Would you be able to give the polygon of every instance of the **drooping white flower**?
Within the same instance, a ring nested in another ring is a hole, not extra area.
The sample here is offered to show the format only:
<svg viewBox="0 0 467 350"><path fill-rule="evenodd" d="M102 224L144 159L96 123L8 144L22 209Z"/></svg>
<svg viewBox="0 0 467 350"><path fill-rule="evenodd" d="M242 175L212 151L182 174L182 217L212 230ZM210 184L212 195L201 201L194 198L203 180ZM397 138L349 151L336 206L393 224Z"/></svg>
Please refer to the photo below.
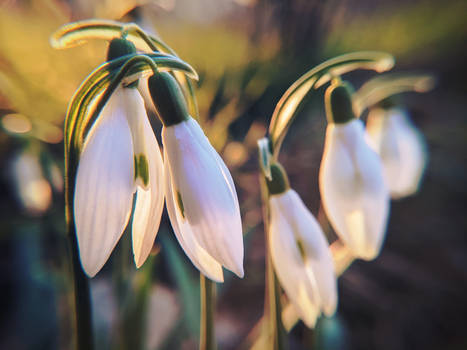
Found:
<svg viewBox="0 0 467 350"><path fill-rule="evenodd" d="M165 188L169 217L177 239L187 255L196 267L209 278L218 282L224 281L222 267L229 269L240 277L244 276L243 265L243 237L239 205L235 187L231 175L221 158L212 146L197 122L188 115L184 98L179 86L170 74L161 73L148 78L149 89L158 114L164 125L162 131L162 139L164 150L165 176Z"/></svg>
<svg viewBox="0 0 467 350"><path fill-rule="evenodd" d="M145 261L151 250L159 225L163 207L164 194L163 189L163 165L159 146L149 123L142 98L136 89L119 87L110 98L104 107L99 117L87 135L81 153L76 178L74 201L74 212L81 262L86 273L92 277L102 268L124 231L130 217L134 195L136 191L136 200L132 224L133 248L135 263L138 267Z"/></svg>
<svg viewBox="0 0 467 350"><path fill-rule="evenodd" d="M386 182L388 185L392 198L400 198L412 195L418 190L427 160L426 146L423 137L419 131L415 128L405 110L398 108L383 109L381 108L372 108L369 113L366 127L370 140L370 144L381 157Z"/></svg>
<svg viewBox="0 0 467 350"><path fill-rule="evenodd" d="M197 268L210 278L216 281L223 281L221 265L236 273L239 277L243 277L243 239L239 205L235 187L229 171L220 157L211 145L196 121L191 118L178 124L162 128L162 135L167 179L166 183L167 205L171 222L178 240L188 256Z"/></svg>
<svg viewBox="0 0 467 350"><path fill-rule="evenodd" d="M288 297L291 301L298 314L308 327L314 327L317 319L323 311L326 316L333 316L337 303L337 285L331 253L323 232L317 221L302 201L297 193L286 185L277 191L270 190L269 206L270 210L269 247L273 264L278 278ZM274 168L278 164L274 164L272 168L273 181L277 180L278 176L283 176Z"/></svg>
<svg viewBox="0 0 467 350"><path fill-rule="evenodd" d="M349 93L341 89L347 89L341 85L336 88L331 85L331 89L326 93L327 99L327 114L329 121L326 133L325 144L320 170L319 181L323 205L330 222L341 240L346 244L356 257L368 260L375 258L379 253L385 234L389 210L389 193L383 177L383 169L378 155L371 149L366 140L364 127L362 122L353 116Z"/></svg>

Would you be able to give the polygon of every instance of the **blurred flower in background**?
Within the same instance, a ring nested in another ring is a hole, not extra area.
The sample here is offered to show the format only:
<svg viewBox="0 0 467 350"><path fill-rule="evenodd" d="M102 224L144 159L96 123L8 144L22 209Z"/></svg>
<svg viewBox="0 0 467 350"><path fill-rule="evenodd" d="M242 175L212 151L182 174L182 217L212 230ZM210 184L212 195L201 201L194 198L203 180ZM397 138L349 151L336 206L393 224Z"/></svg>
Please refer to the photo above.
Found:
<svg viewBox="0 0 467 350"><path fill-rule="evenodd" d="M366 127L369 137L371 145L380 156L382 161L386 183L388 184L392 199L396 199L415 194L419 188L423 173L425 169L427 158L426 146L423 137L410 120L406 110L399 108L392 108L385 110L381 108L372 108L369 113Z"/></svg>

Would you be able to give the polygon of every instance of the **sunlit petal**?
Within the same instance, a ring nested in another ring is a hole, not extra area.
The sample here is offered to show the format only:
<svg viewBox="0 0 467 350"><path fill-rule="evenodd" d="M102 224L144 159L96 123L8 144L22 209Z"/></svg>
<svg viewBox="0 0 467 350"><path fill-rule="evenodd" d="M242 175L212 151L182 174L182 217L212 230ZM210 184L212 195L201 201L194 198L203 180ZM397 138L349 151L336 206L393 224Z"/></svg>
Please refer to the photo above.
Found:
<svg viewBox="0 0 467 350"><path fill-rule="evenodd" d="M159 146L146 114L143 100L136 89L126 89L126 99L127 117L129 120L133 136L134 150L134 157L140 162L147 161L148 181L146 185L142 184L143 180L137 181L136 194L136 199L132 224L132 235L134 259L135 263L138 268L142 265L147 258L152 248L159 228L164 202L164 168L161 154Z"/></svg>
<svg viewBox="0 0 467 350"><path fill-rule="evenodd" d="M403 109L393 108L388 110L378 109L371 109L368 118L367 129L371 143L375 150L380 155L383 164L385 179L388 185L393 198L402 198L413 194L417 192L426 164L427 159L426 154L426 146L422 135L411 122L407 114Z"/></svg>
<svg viewBox="0 0 467 350"><path fill-rule="evenodd" d="M271 220L270 225L269 245L272 259L278 278L300 317L308 327L314 327L317 318L322 310L328 315L333 315L337 302L337 290L333 264L328 245L320 226L301 200L297 193L290 189L283 193L271 196L270 203Z"/></svg>
<svg viewBox="0 0 467 350"><path fill-rule="evenodd" d="M187 222L201 246L221 264L243 278L243 240L240 214L237 196L230 174L222 161L207 139L197 122L191 118L186 121L163 129L162 136L165 151L167 155L166 161L171 169L172 181L177 202L179 206L183 207L183 220Z"/></svg>
<svg viewBox="0 0 467 350"><path fill-rule="evenodd" d="M327 129L324 153L320 170L320 190L325 211L335 231L356 256L369 260L375 258L379 253L385 233L389 209L389 198L388 191L383 178L383 172L381 162L378 156L369 146L366 141L362 121L354 120L344 124L330 124Z"/></svg>
<svg viewBox="0 0 467 350"><path fill-rule="evenodd" d="M176 203L177 199L174 195L173 184L171 180L171 172L168 162L165 162L165 188L167 208L170 220L175 234L180 245L194 265L205 275L212 280L218 282L223 282L223 273L221 264L210 255L199 243L197 237L193 231L191 225L184 219L180 209ZM167 159L166 152L164 148L164 159Z"/></svg>
<svg viewBox="0 0 467 350"><path fill-rule="evenodd" d="M104 108L100 118L91 130L85 142L80 158L76 179L74 202L74 216L82 266L87 274L92 277L100 270L107 260L127 225L132 205L132 195L134 191L134 181L132 141L129 127L125 115L121 91L117 90Z"/></svg>

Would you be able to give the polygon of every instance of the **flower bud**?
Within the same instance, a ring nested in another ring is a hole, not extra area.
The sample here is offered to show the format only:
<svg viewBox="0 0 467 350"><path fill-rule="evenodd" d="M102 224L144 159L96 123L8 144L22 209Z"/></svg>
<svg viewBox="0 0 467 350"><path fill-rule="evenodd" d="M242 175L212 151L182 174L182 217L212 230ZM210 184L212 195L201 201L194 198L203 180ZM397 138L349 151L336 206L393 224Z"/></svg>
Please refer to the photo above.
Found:
<svg viewBox="0 0 467 350"><path fill-rule="evenodd" d="M132 42L122 38L113 38L109 44L109 45L107 53L107 60L110 61L114 59L120 58L120 57L131 54L136 53L136 49L134 44Z"/></svg>
<svg viewBox="0 0 467 350"><path fill-rule="evenodd" d="M273 163L270 168L271 172L271 180L266 178L266 182L270 195L280 194L286 191L290 188L288 177L283 167L278 163Z"/></svg>
<svg viewBox="0 0 467 350"><path fill-rule="evenodd" d="M148 88L158 115L165 127L181 123L182 122L188 120L189 116L184 96L176 80L168 73L164 72L155 74L148 79Z"/></svg>
<svg viewBox="0 0 467 350"><path fill-rule="evenodd" d="M326 115L328 123L343 124L347 122L356 118L353 110L352 99L353 87L347 82L338 82L330 85L327 89L325 95L325 103Z"/></svg>

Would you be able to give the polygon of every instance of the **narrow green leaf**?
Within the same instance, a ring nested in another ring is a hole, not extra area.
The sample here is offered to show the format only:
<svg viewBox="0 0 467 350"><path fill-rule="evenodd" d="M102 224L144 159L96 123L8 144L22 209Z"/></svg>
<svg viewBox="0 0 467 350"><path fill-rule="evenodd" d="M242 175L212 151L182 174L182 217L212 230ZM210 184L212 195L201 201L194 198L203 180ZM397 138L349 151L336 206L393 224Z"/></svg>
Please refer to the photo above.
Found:
<svg viewBox="0 0 467 350"><path fill-rule="evenodd" d="M315 67L306 73L293 84L290 87L281 98L274 111L269 129L269 133L272 146L274 159L277 159L282 142L288 130L296 115L297 110L310 90L318 88L326 83L335 77L357 69L367 69L382 72L391 68L394 64L394 58L389 54L381 52L356 52L333 58Z"/></svg>

